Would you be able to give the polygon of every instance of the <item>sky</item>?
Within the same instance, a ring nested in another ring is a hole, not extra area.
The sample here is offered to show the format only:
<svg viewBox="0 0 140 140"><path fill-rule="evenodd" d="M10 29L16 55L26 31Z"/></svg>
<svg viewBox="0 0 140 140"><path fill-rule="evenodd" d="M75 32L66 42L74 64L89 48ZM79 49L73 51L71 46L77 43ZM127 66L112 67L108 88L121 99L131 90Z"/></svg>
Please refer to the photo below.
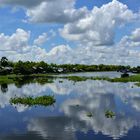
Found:
<svg viewBox="0 0 140 140"><path fill-rule="evenodd" d="M65 63L78 64L105 64L128 65L135 66L140 65L140 0L29 0L0 0L0 57L5 56L12 61L16 61L20 60L25 61L44 61L48 63L67 64Z"/></svg>

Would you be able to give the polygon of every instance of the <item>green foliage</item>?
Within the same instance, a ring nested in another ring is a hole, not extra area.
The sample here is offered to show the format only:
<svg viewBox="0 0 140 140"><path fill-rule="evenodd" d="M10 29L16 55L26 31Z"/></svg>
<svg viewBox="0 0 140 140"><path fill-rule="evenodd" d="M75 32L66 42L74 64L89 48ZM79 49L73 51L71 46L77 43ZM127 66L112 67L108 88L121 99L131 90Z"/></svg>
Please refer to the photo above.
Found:
<svg viewBox="0 0 140 140"><path fill-rule="evenodd" d="M20 97L11 98L10 101L11 104L21 104L31 106L37 105L46 106L53 105L56 101L54 98L54 96L42 96L34 98L30 97L22 97L24 98Z"/></svg>
<svg viewBox="0 0 140 140"><path fill-rule="evenodd" d="M86 115L88 116L86 117L92 117L94 115L90 112L89 111Z"/></svg>
<svg viewBox="0 0 140 140"><path fill-rule="evenodd" d="M0 62L1 66L1 67L5 67L9 66L13 68L12 73L17 74L25 75L36 74L54 73L62 73L79 72L86 72L103 71L117 71L126 69L129 70L136 72L140 72L140 66L132 68L130 66L112 65L106 65L102 64L98 65L92 65L74 64L66 64L58 65L51 63L52 64L47 64L47 63L43 61L39 62L33 62L29 61L23 62L24 61L13 62L7 61L9 60L5 57L2 57ZM2 71L2 73L7 74L11 73L10 72L6 73Z"/></svg>
<svg viewBox="0 0 140 140"><path fill-rule="evenodd" d="M132 75L128 77L122 78L117 78L109 79L110 82L140 82L140 74L135 74L137 75Z"/></svg>
<svg viewBox="0 0 140 140"><path fill-rule="evenodd" d="M75 76L67 76L69 77L65 77L66 79L76 82L85 81L89 78L85 77Z"/></svg>
<svg viewBox="0 0 140 140"><path fill-rule="evenodd" d="M4 76L0 76L0 85L5 84L15 84L18 88L21 87L26 84L33 83L38 83L42 85L48 83L52 83L54 82L54 78L51 76L46 75L44 76L40 75L42 76L38 75L30 75L26 76L22 75L8 75Z"/></svg>
<svg viewBox="0 0 140 140"><path fill-rule="evenodd" d="M137 75L132 75L128 77L122 78L123 77L118 78L114 78L104 77L87 77L75 76L71 76L59 77L62 78L66 79L76 82L90 80L105 80L111 82L140 82L140 74L135 74Z"/></svg>
<svg viewBox="0 0 140 140"><path fill-rule="evenodd" d="M8 59L6 57L2 57L0 62L1 64L1 66L6 67L4 66L8 66Z"/></svg>
<svg viewBox="0 0 140 140"><path fill-rule="evenodd" d="M12 79L7 76L0 76L0 84L6 84L4 83L9 84L10 84L14 82L13 79Z"/></svg>
<svg viewBox="0 0 140 140"><path fill-rule="evenodd" d="M139 83L135 83L136 86L140 87L140 81Z"/></svg>
<svg viewBox="0 0 140 140"><path fill-rule="evenodd" d="M20 74L27 75L32 74L33 71L32 70L33 63L28 61L27 62L17 61L19 62L15 63L13 72L16 74Z"/></svg>
<svg viewBox="0 0 140 140"><path fill-rule="evenodd" d="M105 115L107 118L111 118L115 117L115 113L113 111L109 110L107 110L106 112L105 110Z"/></svg>

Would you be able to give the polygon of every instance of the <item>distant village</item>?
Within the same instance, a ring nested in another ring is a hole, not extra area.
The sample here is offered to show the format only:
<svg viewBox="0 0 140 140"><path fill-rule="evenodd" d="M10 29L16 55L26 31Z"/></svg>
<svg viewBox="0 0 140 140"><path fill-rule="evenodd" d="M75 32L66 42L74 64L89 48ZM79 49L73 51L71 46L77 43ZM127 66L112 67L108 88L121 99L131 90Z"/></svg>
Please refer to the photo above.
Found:
<svg viewBox="0 0 140 140"><path fill-rule="evenodd" d="M24 74L22 75L37 74L54 73L61 73L78 72L86 72L103 71L116 71L121 72L125 74L130 72L135 73L140 73L140 68L139 66L137 67L124 66L118 65L102 65L104 64L96 65L91 65L73 64L65 64L59 65L53 64L49 64L43 61L39 62L32 62L28 61L24 62L23 61L13 62L9 61L6 57L2 57L0 61L0 75L15 74Z"/></svg>

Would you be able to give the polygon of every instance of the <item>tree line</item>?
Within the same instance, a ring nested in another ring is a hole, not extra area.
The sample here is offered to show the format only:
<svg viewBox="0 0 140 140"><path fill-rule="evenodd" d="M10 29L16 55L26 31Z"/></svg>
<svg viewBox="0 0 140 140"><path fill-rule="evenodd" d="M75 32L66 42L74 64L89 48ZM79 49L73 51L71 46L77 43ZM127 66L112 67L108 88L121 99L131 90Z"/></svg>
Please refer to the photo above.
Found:
<svg viewBox="0 0 140 140"><path fill-rule="evenodd" d="M59 65L51 63L52 64L49 64L43 61L39 62L34 62L30 61L22 62L24 61L13 62L9 61L6 57L2 57L0 61L0 73L1 75L12 74L20 74L24 75L37 74L54 73L60 73L77 72L86 72L103 71L117 71L124 70L126 69L131 71L132 72L140 72L140 66L136 67L125 66L119 65L106 65L102 64L98 65L93 65L75 64L63 64Z"/></svg>

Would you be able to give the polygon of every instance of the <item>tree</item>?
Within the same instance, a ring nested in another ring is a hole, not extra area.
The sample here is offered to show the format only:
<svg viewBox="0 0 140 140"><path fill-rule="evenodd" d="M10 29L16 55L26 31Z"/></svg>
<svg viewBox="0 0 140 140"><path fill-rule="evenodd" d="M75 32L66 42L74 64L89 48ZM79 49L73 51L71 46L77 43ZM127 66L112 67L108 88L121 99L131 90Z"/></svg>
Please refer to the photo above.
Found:
<svg viewBox="0 0 140 140"><path fill-rule="evenodd" d="M0 62L1 64L1 66L6 67L4 66L8 66L8 59L6 57L2 57Z"/></svg>

